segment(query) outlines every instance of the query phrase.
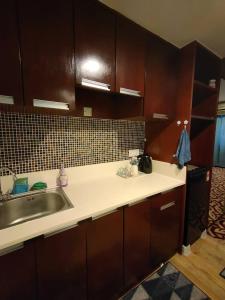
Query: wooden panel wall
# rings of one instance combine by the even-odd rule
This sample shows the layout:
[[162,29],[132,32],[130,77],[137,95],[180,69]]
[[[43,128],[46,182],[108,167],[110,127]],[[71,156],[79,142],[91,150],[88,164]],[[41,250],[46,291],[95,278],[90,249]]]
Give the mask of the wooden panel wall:
[[[164,101],[170,101],[171,105],[174,105],[175,109],[173,117],[167,121],[163,122],[146,122],[146,136],[147,140],[145,150],[155,159],[156,159],[172,163],[174,162],[173,156],[176,152],[180,134],[184,126],[177,126],[177,121],[179,120],[183,121],[188,120],[190,125],[191,116],[192,94],[194,78],[194,47],[190,45],[184,48],[179,52],[174,46],[164,42],[164,48],[161,61],[158,57],[158,63],[161,69],[161,74],[153,71],[152,76],[156,76],[155,80],[159,79],[165,74],[174,78],[176,82],[173,93],[169,92],[168,97],[174,94],[173,99],[166,97],[166,91],[164,91]],[[165,64],[165,54],[172,51],[177,54],[177,60],[174,60],[174,65],[168,64],[170,63]],[[154,54],[158,56],[159,52]],[[187,130],[190,130],[189,125]],[[154,94],[151,99],[153,100]]]

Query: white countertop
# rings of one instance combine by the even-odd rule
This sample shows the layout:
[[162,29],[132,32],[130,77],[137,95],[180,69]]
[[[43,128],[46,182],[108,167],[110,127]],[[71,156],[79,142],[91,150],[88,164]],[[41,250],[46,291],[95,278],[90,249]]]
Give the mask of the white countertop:
[[[145,198],[185,184],[186,169],[178,172],[174,166],[165,163],[155,162],[152,174],[141,174],[135,177],[125,179],[115,175],[115,171],[122,162],[116,162],[118,163],[104,164],[88,167],[80,167],[76,168],[82,176],[78,179],[77,174],[73,173],[71,184],[67,187],[63,189],[66,195],[73,204],[73,208],[47,216],[4,229],[0,230],[0,250],[4,249],[23,242],[27,240],[43,234],[47,234],[76,224],[80,221],[91,217],[93,218],[98,217],[122,206],[135,203]],[[71,175],[75,168],[72,168],[67,172]],[[48,174],[45,174],[48,178],[53,177]],[[103,173],[104,169],[108,171]],[[39,178],[42,176],[40,172]],[[37,175],[35,174],[35,180]]]

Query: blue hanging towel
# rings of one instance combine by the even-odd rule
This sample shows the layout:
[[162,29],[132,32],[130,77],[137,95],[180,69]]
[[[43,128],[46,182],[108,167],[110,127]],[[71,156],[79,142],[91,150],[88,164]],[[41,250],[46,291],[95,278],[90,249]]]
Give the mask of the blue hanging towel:
[[183,168],[184,164],[191,160],[190,142],[189,136],[187,130],[185,129],[184,128],[181,134],[177,150],[176,155],[175,155],[178,161],[178,164],[179,168]]

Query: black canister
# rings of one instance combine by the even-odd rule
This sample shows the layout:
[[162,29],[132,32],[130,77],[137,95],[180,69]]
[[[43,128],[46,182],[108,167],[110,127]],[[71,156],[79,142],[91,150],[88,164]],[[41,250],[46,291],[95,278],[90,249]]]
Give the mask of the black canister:
[[149,174],[152,173],[152,162],[151,157],[147,154],[143,154],[138,156],[139,162],[138,167],[139,171],[145,173]]

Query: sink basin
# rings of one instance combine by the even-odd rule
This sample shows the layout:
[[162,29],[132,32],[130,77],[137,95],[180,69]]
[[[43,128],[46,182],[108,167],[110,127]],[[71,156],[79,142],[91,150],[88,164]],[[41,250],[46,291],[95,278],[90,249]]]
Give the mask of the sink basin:
[[0,202],[0,229],[6,228],[15,225],[31,220],[52,214],[71,208],[73,206],[64,193],[62,189],[57,188],[55,189],[47,190],[39,192],[24,194],[20,196],[15,197],[7,201]]

